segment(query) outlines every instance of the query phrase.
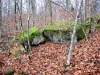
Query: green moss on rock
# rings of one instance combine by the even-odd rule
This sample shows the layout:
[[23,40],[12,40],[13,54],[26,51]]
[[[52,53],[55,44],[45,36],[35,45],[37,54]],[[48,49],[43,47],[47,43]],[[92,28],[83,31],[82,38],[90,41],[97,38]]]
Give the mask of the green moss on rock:
[[[64,43],[70,40],[71,38],[71,34],[73,30],[74,24],[76,23],[72,22],[68,22],[58,21],[60,22],[56,22],[52,24],[50,24],[44,28],[43,34],[48,38],[50,38],[48,39],[52,41],[53,40],[59,42],[64,42]],[[77,36],[77,40],[80,40],[85,37],[85,35],[79,23],[77,26],[77,30],[76,34]]]
[[70,36],[69,31],[57,30],[44,30],[43,32],[44,36],[48,39],[47,40],[57,43],[66,43],[70,38]]
[[95,19],[100,19],[100,15],[96,15],[91,18]]
[[97,24],[96,28],[99,29],[100,28],[100,24]]
[[85,35],[81,27],[80,29],[78,29],[76,33],[77,39],[77,41],[79,41],[85,37]]
[[[36,36],[39,36],[41,34],[40,30],[36,27],[32,27],[30,28],[29,29],[29,36],[27,35],[27,31],[25,31],[22,33],[21,33],[18,35],[20,39],[20,43],[23,43],[26,39],[27,41],[27,37],[30,39]],[[24,34],[24,38],[23,36]]]
[[[46,30],[61,30],[65,31],[69,29],[70,31],[70,28],[73,29],[75,23],[73,21],[71,22],[59,21],[56,22],[51,24],[49,24],[43,29]],[[80,28],[80,25],[78,23],[77,28]]]
[[[19,40],[22,45],[25,49],[27,52],[29,50],[28,39],[26,38],[29,38],[29,44],[32,46],[38,45],[44,42],[45,42],[45,38],[42,36],[42,32],[36,27],[32,27],[30,28],[29,29],[29,36],[27,35],[27,31],[23,31],[25,32],[19,34]],[[24,36],[23,37],[23,35],[24,35]]]

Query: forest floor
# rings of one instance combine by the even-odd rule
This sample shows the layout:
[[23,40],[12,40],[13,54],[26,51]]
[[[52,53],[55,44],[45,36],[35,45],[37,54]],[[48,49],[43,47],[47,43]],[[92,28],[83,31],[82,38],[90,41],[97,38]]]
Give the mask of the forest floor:
[[[7,53],[5,52],[0,53],[0,62],[2,62],[2,65],[0,65],[0,75],[4,75],[2,74],[9,69],[14,69],[15,71],[14,75],[18,75],[19,72],[23,72],[27,73],[31,75],[100,75],[100,30],[97,30],[95,33],[91,34],[91,35],[88,41],[87,41],[84,39],[74,45],[73,50],[71,64],[69,67],[65,68],[65,66],[67,59],[69,45],[67,44],[57,44],[49,42],[47,42],[43,44],[36,47],[33,47],[30,56],[23,54],[17,57],[11,56],[8,57]],[[17,49],[17,46],[14,46],[14,48],[16,47]]]

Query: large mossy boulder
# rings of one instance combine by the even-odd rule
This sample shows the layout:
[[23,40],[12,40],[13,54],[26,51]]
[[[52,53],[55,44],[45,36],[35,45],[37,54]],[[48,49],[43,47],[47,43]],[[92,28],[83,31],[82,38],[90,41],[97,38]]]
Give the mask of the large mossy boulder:
[[50,41],[57,43],[64,43],[69,42],[70,38],[70,32],[69,31],[57,30],[44,30],[43,33],[46,38]]
[[[71,38],[72,30],[73,32],[74,22],[56,22],[56,23],[48,25],[48,26],[44,28],[43,35],[49,40],[56,43],[66,43],[70,42]],[[84,38],[84,36],[85,36],[83,31],[80,25],[78,23],[77,30],[75,40],[74,42],[77,42],[77,40],[82,40],[80,39]]]
[[19,38],[20,42],[24,47],[24,48],[28,49],[28,37],[29,39],[30,45],[32,46],[37,45],[44,42],[45,40],[45,39],[42,35],[41,31],[36,27],[33,27],[29,28],[29,30],[29,37],[27,33],[28,33],[27,31],[23,31],[25,32],[19,34]]

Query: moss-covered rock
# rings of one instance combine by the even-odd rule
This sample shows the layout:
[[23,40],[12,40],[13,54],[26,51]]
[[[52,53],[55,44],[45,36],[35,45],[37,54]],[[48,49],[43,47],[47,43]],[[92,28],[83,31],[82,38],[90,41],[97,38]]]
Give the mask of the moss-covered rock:
[[18,35],[20,39],[20,43],[22,43],[28,38],[30,39],[36,36],[42,35],[40,34],[42,33],[38,30],[39,29],[35,27],[31,27],[30,29],[29,27],[29,36],[28,36],[27,31],[25,31],[22,33],[21,33]]
[[57,43],[64,43],[69,42],[70,38],[70,32],[69,31],[57,30],[44,30],[43,33],[46,38],[50,41]]
[[15,71],[14,69],[9,69],[3,74],[6,75],[14,75]]
[[[56,23],[48,25],[48,26],[44,28],[43,34],[47,39],[56,43],[66,43],[70,41],[71,39],[71,35],[73,30],[74,24],[74,22],[56,22]],[[78,23],[77,27],[76,38],[75,37],[76,40],[74,41],[82,39],[83,37],[84,39],[84,35],[85,36],[83,31],[80,25]]]
[[[48,25],[43,29],[46,30],[62,30],[63,31],[68,30],[72,30],[73,26],[74,26],[74,22],[73,21],[71,22],[59,21],[56,22]],[[79,24],[78,27],[79,29]]]
[[29,36],[27,35],[27,31],[23,31],[25,32],[19,34],[20,43],[21,43],[27,51],[28,48],[28,42],[27,38],[29,38],[30,45],[37,45],[45,41],[44,37],[42,35],[41,31],[36,27],[33,27],[29,28]]

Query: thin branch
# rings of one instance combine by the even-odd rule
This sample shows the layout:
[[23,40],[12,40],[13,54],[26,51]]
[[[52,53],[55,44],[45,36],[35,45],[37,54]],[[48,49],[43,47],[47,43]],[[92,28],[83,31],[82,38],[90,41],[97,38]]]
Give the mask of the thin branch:
[[71,14],[74,19],[76,17],[68,11],[62,6],[57,3],[56,3],[53,1],[51,1],[52,3],[56,5],[62,7],[60,8],[65,9],[63,10]]

